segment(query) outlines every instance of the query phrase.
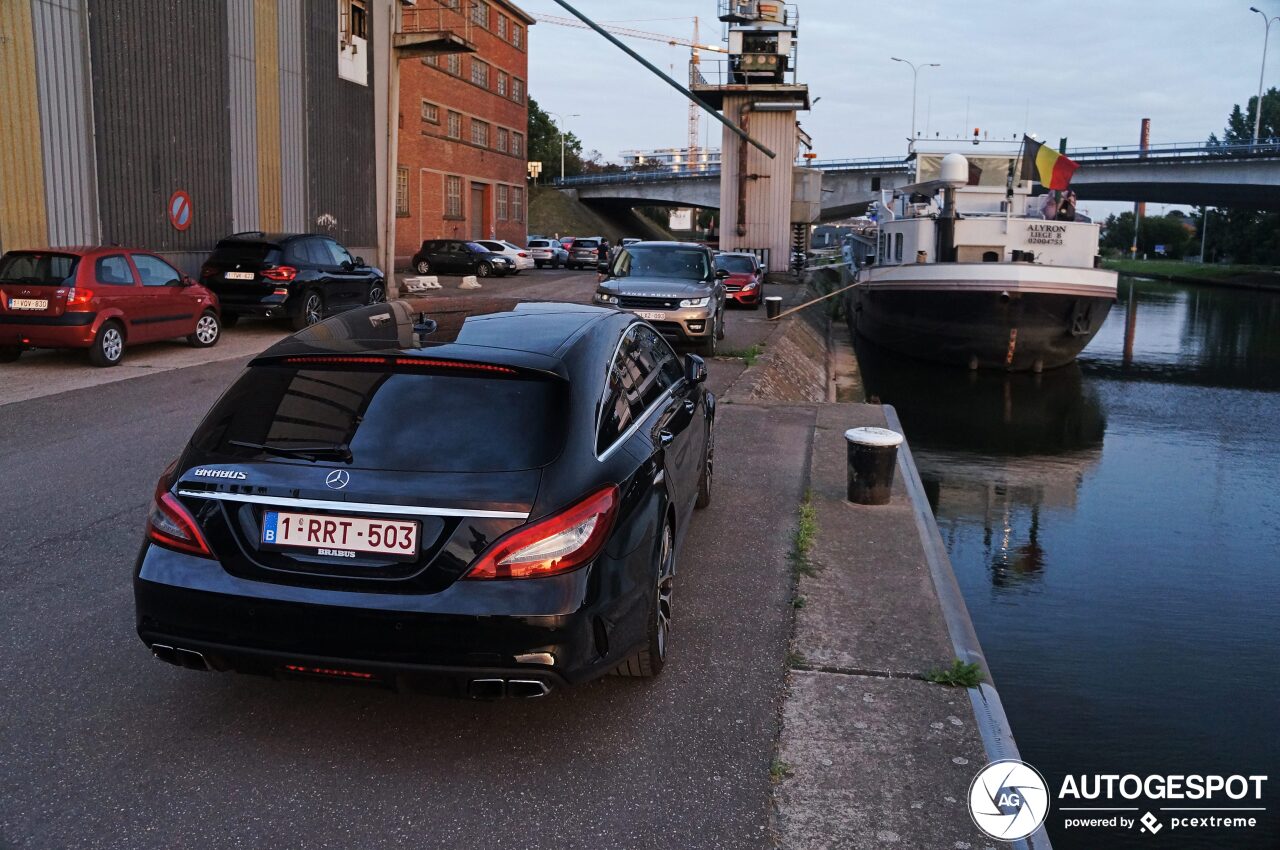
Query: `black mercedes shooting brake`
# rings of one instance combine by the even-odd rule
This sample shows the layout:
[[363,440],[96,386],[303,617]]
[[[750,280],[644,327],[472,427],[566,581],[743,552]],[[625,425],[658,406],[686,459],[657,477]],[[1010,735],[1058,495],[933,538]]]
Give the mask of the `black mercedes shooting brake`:
[[632,676],[656,676],[666,661],[677,556],[695,508],[710,503],[715,399],[705,386],[705,364],[693,354],[682,360],[653,328],[628,313],[593,306],[496,299],[400,300],[352,310],[284,339],[253,360],[210,411],[158,484],[134,580],[137,633],[160,659],[190,668],[333,679],[429,689],[440,682],[474,697],[533,696],[613,671]]

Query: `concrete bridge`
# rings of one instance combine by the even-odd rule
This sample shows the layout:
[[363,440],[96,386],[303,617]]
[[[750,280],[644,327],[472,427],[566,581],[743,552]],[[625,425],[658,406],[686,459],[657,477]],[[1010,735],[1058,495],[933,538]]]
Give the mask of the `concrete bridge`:
[[[1137,147],[1108,147],[1073,149],[1066,154],[1081,164],[1071,183],[1081,200],[1135,201],[1212,206],[1237,206],[1280,211],[1280,141],[1257,145],[1211,146],[1201,143],[1156,146],[1144,151]],[[614,210],[650,205],[716,208],[719,204],[719,171],[628,170],[606,174],[571,177],[554,185],[589,205]],[[905,158],[876,158],[815,161],[805,165],[824,171],[820,221],[831,221],[864,213],[883,191],[911,182],[911,163]]]

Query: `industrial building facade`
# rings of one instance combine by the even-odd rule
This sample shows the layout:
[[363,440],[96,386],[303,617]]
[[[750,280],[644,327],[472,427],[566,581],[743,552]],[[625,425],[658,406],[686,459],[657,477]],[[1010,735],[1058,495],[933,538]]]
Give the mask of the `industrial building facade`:
[[371,260],[377,256],[384,193],[386,113],[386,51],[392,0],[0,0],[0,249],[118,243],[160,252],[185,271],[192,274],[219,238],[242,230],[324,232]]
[[404,10],[404,30],[411,31],[425,26],[462,33],[471,50],[400,62],[399,100],[400,122],[396,178],[396,254],[399,265],[406,265],[424,240],[441,238],[504,239],[523,246],[527,235],[528,33],[535,20],[513,4],[496,0],[421,0]]

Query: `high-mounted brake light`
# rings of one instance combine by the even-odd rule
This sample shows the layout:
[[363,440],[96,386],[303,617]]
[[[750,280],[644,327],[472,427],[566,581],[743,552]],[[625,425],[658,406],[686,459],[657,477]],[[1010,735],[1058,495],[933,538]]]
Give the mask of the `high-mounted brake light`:
[[212,559],[212,553],[194,518],[174,495],[168,492],[173,472],[176,467],[176,460],[162,474],[157,484],[152,511],[147,523],[147,535],[152,542],[182,552]]
[[338,355],[304,355],[284,357],[281,362],[285,365],[364,365],[406,367],[436,369],[451,369],[511,375],[518,374],[517,370],[509,367],[490,364],[427,358]]
[[618,502],[618,492],[615,486],[609,485],[595,491],[558,513],[512,532],[489,548],[466,575],[467,579],[509,579],[542,577],[560,574],[579,568],[594,559],[603,547],[611,530]]
[[298,272],[296,268],[289,266],[275,266],[277,267],[267,268],[261,272],[262,277],[268,280],[275,281],[282,281],[287,282],[295,279]]

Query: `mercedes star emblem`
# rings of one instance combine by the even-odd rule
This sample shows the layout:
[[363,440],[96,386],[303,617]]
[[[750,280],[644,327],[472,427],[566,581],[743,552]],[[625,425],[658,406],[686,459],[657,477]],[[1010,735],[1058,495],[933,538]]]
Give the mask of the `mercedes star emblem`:
[[350,479],[349,473],[344,470],[334,470],[328,474],[325,480],[326,485],[332,489],[342,489],[349,483]]

